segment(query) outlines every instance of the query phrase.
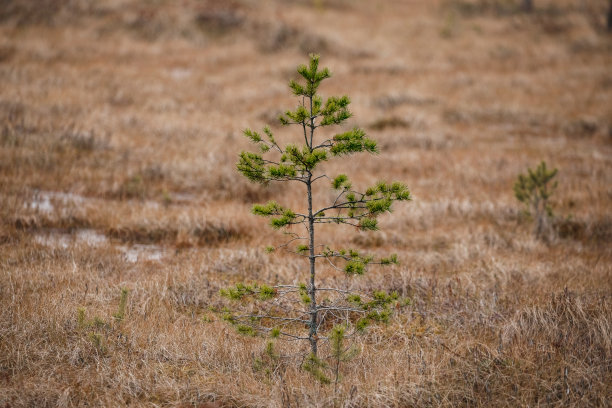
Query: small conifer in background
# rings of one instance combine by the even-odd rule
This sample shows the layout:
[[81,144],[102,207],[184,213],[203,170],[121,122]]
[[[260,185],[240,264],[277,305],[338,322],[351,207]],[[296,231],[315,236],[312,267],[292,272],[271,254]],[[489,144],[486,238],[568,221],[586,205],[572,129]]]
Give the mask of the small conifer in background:
[[126,288],[121,288],[121,292],[119,304],[117,312],[112,316],[119,322],[121,322],[124,318],[126,309],[129,290]]
[[548,171],[545,161],[542,161],[535,170],[529,169],[527,175],[520,174],[513,187],[516,198],[526,206],[526,213],[534,218],[535,222],[534,231],[534,235],[538,238],[546,239],[549,237],[551,230],[550,220],[553,216],[552,208],[549,202],[549,198],[557,187],[557,181],[551,182],[558,172],[557,168]]
[[[364,329],[372,322],[387,322],[391,315],[393,306],[406,305],[407,301],[400,301],[398,294],[378,291],[369,294],[355,293],[339,288],[321,287],[317,280],[317,261],[323,261],[347,275],[363,275],[371,265],[386,265],[398,263],[397,256],[393,255],[379,259],[351,248],[334,248],[329,244],[318,243],[315,239],[316,226],[320,224],[347,225],[363,231],[378,230],[377,217],[391,211],[393,202],[411,200],[411,195],[406,186],[399,182],[379,182],[361,192],[355,190],[347,175],[341,173],[331,177],[320,171],[319,164],[334,158],[361,153],[378,153],[377,143],[357,127],[328,138],[319,136],[318,129],[341,124],[351,117],[349,96],[332,96],[324,100],[318,93],[319,85],[331,75],[327,68],[319,69],[319,55],[310,55],[309,65],[300,65],[297,70],[303,82],[291,80],[288,85],[300,102],[295,110],[286,111],[279,119],[283,126],[296,125],[298,143],[281,144],[266,125],[261,133],[246,128],[244,135],[257,146],[258,151],[240,153],[237,170],[250,180],[265,185],[271,182],[298,183],[304,186],[304,211],[298,212],[273,201],[253,206],[252,213],[269,218],[272,229],[283,230],[289,238],[282,246],[266,248],[270,253],[280,248],[307,259],[306,281],[300,283],[273,286],[241,283],[221,291],[222,295],[234,300],[239,300],[242,312],[226,310],[223,318],[236,326],[237,330],[246,335],[262,334],[309,342],[311,352],[301,366],[324,384],[333,381],[323,373],[330,366],[318,356],[319,341],[330,341],[334,379],[338,382],[340,362],[349,358],[350,354],[343,347],[344,339]],[[335,200],[321,204],[314,201],[313,192],[314,183],[327,183],[334,192]],[[293,226],[302,226],[304,233],[300,235]]]

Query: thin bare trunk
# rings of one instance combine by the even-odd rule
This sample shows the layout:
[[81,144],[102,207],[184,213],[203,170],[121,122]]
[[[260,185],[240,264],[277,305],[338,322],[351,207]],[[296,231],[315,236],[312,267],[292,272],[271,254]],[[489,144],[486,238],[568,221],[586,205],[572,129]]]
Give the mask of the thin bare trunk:
[[[310,298],[310,316],[309,341],[311,345],[311,351],[314,356],[317,356],[317,345],[318,341],[317,332],[317,310],[316,297],[315,274],[315,266],[314,237],[314,221],[312,199],[312,174],[309,173],[307,184],[308,200],[308,221],[309,243],[310,278],[309,294]],[[309,147],[312,152],[313,146],[314,120],[312,117],[312,109],[313,105],[312,96],[309,98],[310,102],[310,142]]]
[[309,287],[310,305],[310,316],[311,314],[310,322],[309,339],[313,355],[317,356],[317,309],[316,298],[315,275],[315,265],[314,242],[314,220],[312,208],[312,188],[311,179],[310,176],[307,183],[308,197],[308,213],[309,217],[308,221],[309,239],[309,250],[310,272],[310,283]]

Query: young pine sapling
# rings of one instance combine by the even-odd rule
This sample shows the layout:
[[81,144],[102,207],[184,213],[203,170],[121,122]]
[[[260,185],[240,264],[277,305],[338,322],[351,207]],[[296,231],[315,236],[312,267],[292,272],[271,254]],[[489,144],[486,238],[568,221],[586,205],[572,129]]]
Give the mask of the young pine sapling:
[[[282,126],[298,126],[300,144],[291,143],[284,145],[278,142],[269,127],[263,127],[263,134],[249,129],[244,130],[244,135],[260,149],[256,152],[241,152],[237,166],[239,172],[252,181],[266,185],[271,182],[298,183],[304,186],[304,211],[298,212],[272,201],[262,205],[255,205],[252,210],[254,214],[269,218],[272,228],[284,230],[289,240],[278,247],[267,247],[268,252],[283,249],[306,259],[309,267],[306,282],[271,286],[240,283],[221,292],[225,297],[242,301],[243,313],[226,311],[224,318],[236,326],[239,332],[249,335],[262,334],[309,342],[311,353],[302,366],[323,382],[331,382],[321,371],[327,366],[317,355],[320,340],[330,340],[336,360],[334,368],[336,381],[338,377],[337,367],[348,355],[339,348],[344,338],[364,329],[372,322],[387,322],[392,312],[392,306],[400,305],[399,294],[379,291],[369,294],[358,294],[341,288],[320,286],[317,277],[318,261],[323,261],[348,275],[362,275],[371,264],[387,265],[399,263],[396,255],[378,259],[351,248],[336,248],[315,242],[316,227],[320,224],[348,225],[363,231],[378,230],[377,217],[391,210],[393,202],[411,200],[411,195],[406,186],[399,182],[379,182],[362,192],[354,190],[351,181],[344,173],[331,178],[321,171],[320,164],[333,158],[362,153],[378,153],[377,143],[357,127],[326,138],[320,136],[319,129],[341,124],[351,117],[349,109],[350,99],[346,96],[332,96],[324,100],[318,93],[319,85],[331,75],[327,68],[319,69],[319,57],[312,54],[308,65],[300,65],[297,70],[303,82],[291,80],[288,85],[300,102],[295,110],[285,112],[279,119]],[[335,198],[322,205],[316,202],[313,190],[316,183],[330,183]],[[305,233],[300,235],[291,226],[302,225]],[[246,303],[246,298],[254,301]]]
[[535,170],[529,169],[527,175],[520,174],[513,187],[516,198],[526,206],[526,213],[534,218],[535,222],[534,231],[535,238],[546,238],[550,232],[550,225],[549,220],[553,216],[552,209],[548,201],[557,186],[557,182],[550,183],[556,175],[558,171],[557,169],[548,170],[545,162],[543,160]]

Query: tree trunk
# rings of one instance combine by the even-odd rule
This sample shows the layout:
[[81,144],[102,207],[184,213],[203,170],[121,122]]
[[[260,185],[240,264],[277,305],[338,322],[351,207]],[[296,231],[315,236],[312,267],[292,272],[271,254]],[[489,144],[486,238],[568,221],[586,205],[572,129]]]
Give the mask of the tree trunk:
[[309,250],[310,272],[310,283],[309,287],[310,305],[309,341],[311,345],[311,351],[314,356],[317,356],[317,309],[316,298],[315,275],[315,265],[314,242],[314,220],[312,208],[312,191],[311,180],[308,180],[307,186],[308,192],[308,213],[309,217],[308,221],[309,227]]
[[[309,171],[309,175],[307,183],[308,203],[308,214],[309,250],[310,272],[310,282],[309,293],[311,302],[310,305],[310,320],[309,341],[311,345],[311,352],[316,358],[317,354],[317,345],[318,341],[317,330],[317,320],[318,314],[316,300],[315,271],[315,262],[316,260],[314,248],[314,221],[312,199],[312,175]],[[310,98],[310,144],[307,139],[306,141],[312,153],[313,147],[314,121],[312,113],[313,106],[312,95]]]

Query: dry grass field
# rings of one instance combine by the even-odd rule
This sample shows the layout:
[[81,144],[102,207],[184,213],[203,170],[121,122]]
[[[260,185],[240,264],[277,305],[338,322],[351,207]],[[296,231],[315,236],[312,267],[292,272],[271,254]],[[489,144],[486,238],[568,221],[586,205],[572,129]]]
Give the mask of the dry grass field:
[[[612,405],[612,35],[605,30],[608,0],[535,0],[533,13],[521,13],[518,0],[10,0],[0,2],[0,407],[144,406],[169,407],[603,407]],[[348,94],[353,102],[349,127],[360,125],[379,143],[381,153],[331,161],[324,165],[329,174],[347,173],[359,188],[383,179],[405,181],[414,197],[381,219],[381,231],[365,233],[339,227],[319,232],[320,241],[358,248],[374,254],[398,253],[401,265],[372,270],[362,277],[348,277],[319,266],[321,281],[355,289],[396,291],[412,300],[386,324],[373,326],[353,341],[360,354],[342,365],[340,385],[320,385],[299,367],[308,343],[277,341],[280,359],[267,362],[262,338],[241,336],[215,312],[228,304],[218,290],[240,281],[278,283],[303,282],[308,272],[304,259],[263,252],[265,245],[282,243],[283,237],[249,212],[251,205],[273,199],[303,209],[305,192],[298,186],[252,185],[234,169],[238,153],[249,146],[241,130],[269,125],[283,143],[299,136],[295,129],[277,126],[278,114],[297,105],[286,83],[314,51],[334,74],[320,89],[323,96]],[[558,187],[553,196],[555,235],[548,243],[537,239],[511,188],[518,175],[543,160],[558,170]],[[124,319],[116,319],[122,287],[129,290]],[[258,357],[268,363],[268,370],[257,369]]]

